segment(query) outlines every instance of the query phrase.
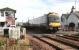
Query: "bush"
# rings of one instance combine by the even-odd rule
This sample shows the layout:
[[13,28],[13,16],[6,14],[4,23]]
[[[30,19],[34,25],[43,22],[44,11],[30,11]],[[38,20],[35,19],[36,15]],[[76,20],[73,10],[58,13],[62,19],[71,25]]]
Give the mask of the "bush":
[[4,45],[5,43],[5,42],[0,40],[0,46]]

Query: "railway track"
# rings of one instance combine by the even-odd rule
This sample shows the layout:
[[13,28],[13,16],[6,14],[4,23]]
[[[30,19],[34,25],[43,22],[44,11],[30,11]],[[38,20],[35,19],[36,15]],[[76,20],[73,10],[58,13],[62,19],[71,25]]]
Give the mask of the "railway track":
[[37,36],[32,36],[35,38],[49,45],[49,46],[53,47],[57,50],[78,50],[79,49],[77,45],[77,48],[76,46],[62,41],[57,39],[58,38],[54,38],[46,36],[41,37],[41,38]]
[[72,45],[76,45],[76,47],[79,47],[79,40],[73,37],[69,36],[57,36],[60,38],[64,39],[65,41],[69,41],[69,42],[74,44]]
[[53,48],[55,48],[57,50],[62,50],[62,49],[46,41],[37,36],[32,36],[35,38],[47,44]]
[[53,40],[57,41],[64,44],[72,47],[75,48],[79,49],[79,45],[78,44],[79,42],[71,40],[72,39],[68,39],[61,37],[56,37],[54,38],[49,36],[45,36],[45,37],[50,39]]
[[73,36],[64,35],[64,37],[69,39],[74,40],[79,42],[79,39]]

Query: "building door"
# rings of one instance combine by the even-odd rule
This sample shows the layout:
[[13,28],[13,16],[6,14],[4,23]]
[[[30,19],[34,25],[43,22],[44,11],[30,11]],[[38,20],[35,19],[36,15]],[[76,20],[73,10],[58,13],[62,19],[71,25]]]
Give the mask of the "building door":
[[72,21],[70,24],[69,22],[69,29],[73,31],[75,27],[75,25]]
[[9,29],[4,29],[4,35],[5,37],[9,37]]

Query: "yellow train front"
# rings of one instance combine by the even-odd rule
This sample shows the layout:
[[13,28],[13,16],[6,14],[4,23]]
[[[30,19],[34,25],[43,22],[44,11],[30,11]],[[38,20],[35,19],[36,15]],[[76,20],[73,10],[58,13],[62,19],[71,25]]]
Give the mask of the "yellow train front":
[[49,25],[49,29],[52,31],[50,32],[57,32],[60,28],[61,25],[60,22],[54,21],[55,22],[51,22]]
[[59,19],[59,15],[56,13],[53,12],[48,15],[49,19],[49,28],[51,31],[52,32],[57,32],[59,29],[61,25]]

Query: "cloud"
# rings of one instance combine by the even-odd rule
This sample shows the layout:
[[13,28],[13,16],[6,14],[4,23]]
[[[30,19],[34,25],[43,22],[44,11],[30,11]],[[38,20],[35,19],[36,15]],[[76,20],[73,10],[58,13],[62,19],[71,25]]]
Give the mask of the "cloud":
[[[59,14],[66,13],[71,11],[71,8],[72,6],[75,6],[75,0],[43,0],[43,1],[49,8],[50,11],[55,11],[55,12],[58,12]],[[76,8],[78,10],[79,0],[76,0],[76,6],[77,8]],[[50,3],[50,4],[47,3]],[[51,4],[51,5],[50,4]]]
[[[0,8],[9,7],[13,9],[16,9],[17,10],[16,15],[16,16],[18,19],[16,20],[21,22],[23,19],[23,21],[27,21],[29,19],[27,18],[32,19],[33,19],[33,16],[35,18],[43,15],[44,14],[48,13],[49,12],[54,12],[52,11],[57,12],[60,14],[70,12],[71,7],[76,3],[74,1],[76,0],[0,0]],[[79,8],[78,9],[79,4],[79,1],[77,0],[77,6],[76,4],[77,7],[77,11]]]

